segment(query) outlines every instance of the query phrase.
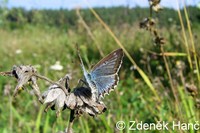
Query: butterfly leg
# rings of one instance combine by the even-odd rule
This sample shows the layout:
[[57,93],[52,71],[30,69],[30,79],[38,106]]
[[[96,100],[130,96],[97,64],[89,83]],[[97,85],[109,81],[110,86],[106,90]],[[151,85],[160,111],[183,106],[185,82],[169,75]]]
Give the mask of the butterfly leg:
[[82,79],[79,79],[78,84],[82,85],[81,84],[81,82],[87,86],[89,88],[90,88],[87,82]]

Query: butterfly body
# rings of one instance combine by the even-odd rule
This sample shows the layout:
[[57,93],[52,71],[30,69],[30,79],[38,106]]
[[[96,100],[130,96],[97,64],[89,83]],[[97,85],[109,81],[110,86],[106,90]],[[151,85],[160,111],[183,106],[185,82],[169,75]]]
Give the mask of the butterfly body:
[[[92,77],[90,73],[89,74],[82,63],[82,68],[84,75],[84,77],[86,81],[87,86],[91,89],[91,93],[94,94],[98,93],[97,92],[96,86],[94,82],[93,81]],[[96,96],[95,98],[93,94],[92,97],[95,101],[96,98]]]
[[122,59],[124,54],[122,49],[117,49],[98,62],[92,69],[90,72],[87,71],[84,66],[81,58],[80,58],[84,76],[86,83],[89,87],[90,88],[93,95],[94,100],[96,100],[100,98],[98,97],[102,97],[106,94],[109,94],[110,90],[114,89],[117,85],[119,80],[118,73],[122,63]]

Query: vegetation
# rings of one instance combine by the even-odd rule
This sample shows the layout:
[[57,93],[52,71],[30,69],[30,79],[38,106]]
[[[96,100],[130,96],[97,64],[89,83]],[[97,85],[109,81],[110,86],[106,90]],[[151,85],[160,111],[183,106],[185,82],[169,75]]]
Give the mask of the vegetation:
[[[188,19],[185,16],[184,9],[180,12],[183,19],[183,27],[181,25],[177,11],[170,9],[165,9],[157,14],[153,14],[156,22],[157,31],[165,38],[166,42],[163,46],[164,51],[161,51],[159,46],[155,44],[154,36],[151,33],[139,28],[139,24],[145,17],[149,17],[149,8],[144,9],[139,7],[131,9],[123,7],[117,7],[115,8],[102,8],[94,9],[108,26],[107,28],[94,15],[89,9],[68,11],[62,9],[57,11],[53,10],[32,10],[28,11],[18,8],[9,10],[5,9],[1,9],[0,38],[0,71],[7,71],[11,69],[14,64],[30,64],[36,67],[39,73],[46,76],[55,81],[59,79],[67,73],[71,74],[70,87],[72,88],[76,86],[78,81],[83,75],[77,57],[75,44],[78,43],[85,63],[89,69],[94,64],[98,62],[101,58],[115,49],[119,48],[118,44],[111,34],[112,32],[134,60],[135,64],[125,56],[122,67],[120,71],[120,81],[116,90],[105,97],[104,101],[108,108],[106,112],[94,118],[87,115],[81,117],[75,121],[74,132],[82,132],[86,133],[91,132],[121,132],[116,127],[116,123],[121,120],[125,122],[127,127],[123,131],[129,133],[130,121],[153,123],[160,121],[165,121],[171,124],[180,121],[183,123],[194,123],[200,124],[199,117],[200,119],[200,81],[198,78],[199,74],[200,56],[199,50],[200,34],[200,10],[194,7],[187,7]],[[43,133],[60,131],[66,128],[68,124],[69,111],[63,111],[61,116],[57,119],[54,111],[43,112],[44,108],[40,104],[35,97],[31,96],[32,93],[30,88],[21,92],[14,100],[12,97],[13,89],[15,88],[16,82],[7,78],[0,76],[0,98],[1,102],[0,107],[0,129],[1,133],[22,132],[32,133],[39,132]],[[59,60],[64,69],[59,71],[49,69],[49,68]],[[165,130],[162,132],[189,132],[194,133],[199,131],[189,129],[184,131],[176,129],[169,128],[169,131]],[[48,87],[49,83],[38,82],[43,92]],[[192,31],[192,38],[188,29],[187,20],[190,20]],[[196,53],[192,47],[192,41],[195,43]],[[186,40],[182,31],[185,26]],[[155,91],[153,91],[149,86],[150,83]],[[145,76],[150,82],[148,85]],[[188,50],[185,44],[189,45]],[[111,32],[107,32],[109,27]],[[142,72],[146,75],[142,77]],[[169,77],[169,72],[171,75],[171,80]],[[151,132],[161,132],[155,130]]]
[[[77,26],[77,22],[78,18],[75,10],[67,10],[63,9],[57,10],[26,10],[22,8],[14,8],[10,9],[1,9],[0,11],[4,18],[4,25],[1,24],[2,27],[6,25],[12,29],[19,28],[21,28],[28,24],[34,25],[40,25],[44,26],[45,25],[50,27],[63,28],[66,30],[69,28],[76,28]],[[109,26],[114,27],[119,26],[122,24],[133,24],[144,18],[144,16],[148,16],[149,12],[149,8],[142,8],[138,7],[134,8],[122,7],[114,7],[112,8],[96,8],[94,9]],[[171,27],[173,23],[174,24],[179,24],[179,19],[177,15],[177,11],[172,9],[163,9],[162,13],[156,13],[155,15],[159,20],[160,26],[163,27]],[[200,20],[200,13],[198,8],[194,7],[188,7],[188,12],[190,15],[190,19],[193,23],[193,25],[198,24]],[[88,25],[93,25],[94,22],[96,22],[96,19],[88,9],[82,9],[81,14],[84,19]],[[183,9],[180,13],[184,13]]]

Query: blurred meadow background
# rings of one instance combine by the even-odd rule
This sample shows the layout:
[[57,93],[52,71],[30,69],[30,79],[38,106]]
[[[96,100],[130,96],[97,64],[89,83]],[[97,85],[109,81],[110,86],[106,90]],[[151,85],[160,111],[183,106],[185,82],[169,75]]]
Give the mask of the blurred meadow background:
[[[67,9],[63,8],[55,9],[41,8],[9,7],[9,1],[1,1],[0,16],[0,71],[7,71],[11,70],[13,65],[33,65],[39,73],[55,81],[67,74],[71,74],[70,87],[75,88],[79,79],[83,76],[76,52],[76,44],[79,45],[82,57],[88,70],[102,58],[112,51],[121,47],[126,51],[122,67],[119,74],[120,78],[120,82],[116,89],[102,100],[106,103],[108,110],[104,113],[94,118],[87,115],[84,115],[75,121],[73,128],[75,133],[81,132],[84,133],[96,132],[94,133],[133,132],[128,130],[129,125],[129,121],[152,123],[159,121],[165,121],[169,123],[180,121],[184,123],[195,123],[200,124],[200,75],[199,71],[200,65],[200,3],[197,1],[189,1],[197,4],[189,5],[187,1],[179,9],[180,0],[171,1],[172,8],[163,8],[163,11],[150,13],[150,9],[149,5],[141,7],[136,5],[135,7],[130,6],[133,1],[125,1],[127,5],[121,6],[117,6],[86,8],[81,8]],[[44,108],[32,94],[31,88],[23,91],[14,99],[11,98],[16,84],[15,80],[11,78],[0,76],[0,133],[55,133],[59,131],[63,131],[67,126],[69,117],[69,110],[63,110],[61,117],[57,118],[54,111],[50,110],[46,113],[43,112]],[[164,38],[165,42],[162,46],[155,43],[155,37],[151,32],[140,28],[141,21],[149,17],[155,18],[155,26],[160,35]],[[196,133],[200,131],[194,130],[181,130],[169,128],[169,131],[149,131],[152,132],[185,132]],[[121,120],[125,121],[127,127],[121,132],[114,125]],[[42,93],[47,88],[49,84],[39,79],[38,83]],[[135,131],[138,132],[146,132],[144,131]]]

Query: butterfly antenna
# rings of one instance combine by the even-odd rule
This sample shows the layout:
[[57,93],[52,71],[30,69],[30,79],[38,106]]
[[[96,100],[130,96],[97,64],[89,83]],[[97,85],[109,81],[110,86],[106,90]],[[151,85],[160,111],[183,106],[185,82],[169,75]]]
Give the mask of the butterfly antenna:
[[78,44],[76,44],[77,52],[80,62],[82,69],[84,69],[84,65],[82,59],[80,55],[80,52]]

